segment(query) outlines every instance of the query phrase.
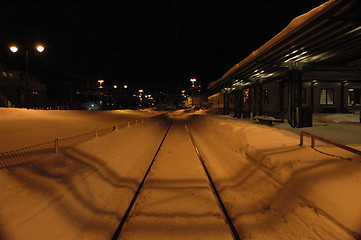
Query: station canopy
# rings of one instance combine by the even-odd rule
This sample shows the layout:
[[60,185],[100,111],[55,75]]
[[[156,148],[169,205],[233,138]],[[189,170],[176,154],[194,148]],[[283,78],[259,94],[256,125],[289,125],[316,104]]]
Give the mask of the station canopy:
[[293,68],[302,69],[303,80],[322,79],[342,81],[361,81],[361,0],[331,0],[292,20],[288,26],[257,50],[253,52],[246,58],[234,66],[218,80],[210,83],[208,90],[230,90],[241,89],[255,83],[280,79],[283,79],[288,76],[288,69]]

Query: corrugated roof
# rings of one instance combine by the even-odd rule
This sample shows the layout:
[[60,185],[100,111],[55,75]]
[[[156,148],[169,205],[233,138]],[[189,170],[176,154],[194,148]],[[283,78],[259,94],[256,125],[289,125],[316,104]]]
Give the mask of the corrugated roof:
[[299,63],[315,66],[325,64],[340,64],[344,66],[357,59],[361,59],[361,12],[360,1],[356,0],[331,0],[292,20],[288,26],[266,43],[247,57],[234,66],[218,80],[210,83],[207,89],[217,90],[237,84],[244,85],[249,84],[260,79],[271,79],[286,75],[289,64]]

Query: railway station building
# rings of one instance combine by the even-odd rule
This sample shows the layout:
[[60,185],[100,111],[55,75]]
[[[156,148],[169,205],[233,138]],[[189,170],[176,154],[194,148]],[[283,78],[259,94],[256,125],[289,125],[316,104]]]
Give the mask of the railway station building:
[[312,113],[352,113],[359,114],[361,109],[361,2],[357,0],[330,0],[309,12],[294,19],[287,27],[258,49],[234,66],[219,79],[209,84],[208,89],[214,94],[208,98],[212,107],[222,109],[225,115],[231,114],[239,118],[253,118],[272,117],[281,121],[286,121],[293,127],[305,127],[312,126]]

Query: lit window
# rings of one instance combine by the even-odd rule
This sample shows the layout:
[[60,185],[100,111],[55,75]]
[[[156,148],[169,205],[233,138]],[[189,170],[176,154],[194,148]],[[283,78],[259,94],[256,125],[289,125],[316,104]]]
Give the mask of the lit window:
[[320,96],[320,104],[323,105],[333,105],[334,103],[334,89],[321,89]]
[[248,103],[249,99],[249,89],[245,89],[244,91],[243,89],[243,93],[244,103]]
[[348,106],[360,106],[361,100],[360,102],[361,98],[361,89],[358,89],[354,88],[356,89],[350,88],[352,89],[348,89]]
[[2,72],[3,76],[6,77],[7,77],[7,73],[6,72]]

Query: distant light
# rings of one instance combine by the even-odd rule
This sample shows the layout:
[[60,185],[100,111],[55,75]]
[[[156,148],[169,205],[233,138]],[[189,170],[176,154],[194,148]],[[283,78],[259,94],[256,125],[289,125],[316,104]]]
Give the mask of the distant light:
[[142,93],[144,91],[142,90],[140,88],[139,93]]
[[190,80],[192,84],[192,87],[194,87],[194,83],[196,82],[196,78],[191,78]]
[[99,81],[98,79],[98,82],[100,86],[97,88],[103,88],[102,83],[104,83],[104,80],[100,79]]
[[115,90],[118,86],[116,85],[114,85]]
[[14,53],[18,51],[18,48],[17,47],[13,45],[14,46],[12,46],[9,48],[11,52],[12,51]]
[[124,85],[125,90],[127,88],[129,87],[126,85]]
[[36,48],[38,52],[43,52],[45,50],[44,46],[40,45],[37,45]]

